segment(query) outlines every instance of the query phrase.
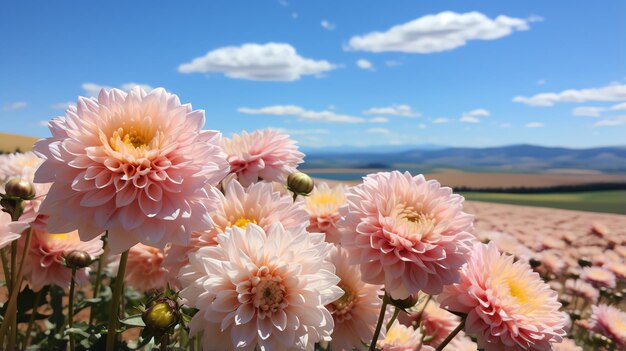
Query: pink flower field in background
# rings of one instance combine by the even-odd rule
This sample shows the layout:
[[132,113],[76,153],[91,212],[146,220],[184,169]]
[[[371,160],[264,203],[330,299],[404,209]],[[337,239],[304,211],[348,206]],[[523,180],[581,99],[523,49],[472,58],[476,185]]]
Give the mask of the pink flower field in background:
[[340,280],[334,273],[336,268],[326,259],[332,245],[324,242],[323,235],[306,233],[303,228],[285,229],[279,224],[272,225],[267,231],[254,224],[250,224],[244,229],[235,226],[217,236],[218,246],[201,248],[190,255],[190,264],[181,270],[180,280],[183,286],[180,294],[184,303],[199,310],[189,324],[192,336],[203,330],[202,342],[204,350],[231,350],[237,348],[252,350],[257,346],[263,349],[272,350],[312,349],[315,342],[330,341],[334,325],[332,315],[325,306],[343,295],[343,291],[337,285]]
[[592,306],[592,313],[589,321],[591,330],[598,332],[606,336],[614,342],[618,350],[626,349],[626,313],[613,306],[609,306],[604,304],[596,305]]
[[271,129],[267,129],[250,132],[243,131],[240,135],[235,134],[230,138],[223,138],[222,145],[230,163],[230,171],[236,175],[240,183],[246,187],[260,179],[268,181],[275,181],[283,184],[289,174],[295,172],[298,165],[303,162],[304,154],[299,151],[294,140],[290,139],[288,135]]
[[462,268],[461,281],[457,284],[446,286],[443,292],[438,298],[442,307],[452,311],[466,313],[465,332],[477,335],[479,347],[487,351],[496,350],[550,350],[551,344],[560,342],[565,335],[566,315],[558,310],[562,306],[557,300],[557,294],[523,261],[513,262],[513,256],[500,253],[493,242],[487,245],[479,243],[474,246],[468,264]]
[[64,115],[48,122],[52,137],[36,142],[35,151],[44,161],[35,174],[35,182],[53,184],[39,211],[48,216],[48,231],[56,234],[77,229],[83,240],[90,240],[108,230],[111,253],[120,253],[139,242],[156,247],[163,247],[169,242],[186,245],[192,232],[210,227],[210,220],[202,201],[208,197],[206,185],[216,185],[228,173],[228,165],[220,145],[221,136],[218,132],[202,130],[204,123],[204,111],[193,110],[189,104],[181,104],[177,96],[160,89],[147,92],[138,87],[127,93],[116,89],[102,90],[97,98],[79,98],[76,106],[69,106]]
[[434,180],[426,181],[422,175],[413,177],[408,172],[402,173],[395,171],[369,175],[363,179],[363,183],[349,189],[346,194],[348,204],[342,214],[346,217],[338,223],[342,232],[341,245],[348,250],[351,257],[351,263],[361,263],[362,280],[372,284],[385,284],[385,289],[393,298],[402,299],[420,291],[430,294],[439,294],[445,285],[458,281],[459,275],[458,269],[465,263],[475,237],[471,233],[473,216],[464,213],[462,207],[463,197],[452,193],[451,188],[443,187]]
[[337,227],[337,223],[341,217],[339,212],[340,208],[346,203],[346,195],[345,197],[346,186],[342,185],[337,185],[331,188],[327,183],[319,183],[314,189],[304,200],[308,212],[310,216],[310,224],[307,230],[310,232],[320,232],[326,234],[326,241],[337,244],[340,244],[340,233]]

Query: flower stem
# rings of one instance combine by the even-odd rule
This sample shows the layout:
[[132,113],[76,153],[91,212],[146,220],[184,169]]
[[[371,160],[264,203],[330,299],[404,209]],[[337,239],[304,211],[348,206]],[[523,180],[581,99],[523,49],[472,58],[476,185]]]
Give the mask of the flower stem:
[[11,275],[8,260],[7,258],[5,249],[3,248],[0,252],[1,261],[2,263],[4,276],[8,291],[10,292],[11,287],[10,283]]
[[[74,308],[75,290],[75,285],[76,269],[74,266],[71,273],[71,279],[69,295],[68,312],[68,327],[71,328],[73,327]],[[70,333],[69,337],[70,345],[70,350],[75,350],[75,342],[73,333]]]
[[32,327],[34,323],[38,308],[41,300],[42,294],[43,289],[41,289],[36,294],[31,314],[26,331],[25,337],[23,343],[22,349],[26,349],[29,343],[31,334]]
[[391,327],[393,323],[396,319],[400,311],[401,310],[397,307],[395,307],[395,309],[391,319],[389,321],[386,326],[386,328],[388,331]]
[[423,306],[418,314],[416,320],[413,322],[417,325],[414,326],[417,328],[419,328],[423,315],[424,312],[428,304],[432,298],[432,295],[428,295],[428,296]]
[[167,350],[169,343],[169,333],[165,333],[162,337],[160,341],[160,350],[163,351],[167,351]]
[[385,292],[385,294],[382,301],[381,308],[376,327],[372,340],[370,344],[369,351],[375,351],[380,332],[383,324],[384,318],[386,312],[386,308],[389,302],[389,298],[387,294]]
[[436,349],[436,351],[442,351],[455,336],[464,328],[465,324],[466,316],[463,316],[460,323],[441,343]]
[[[98,265],[93,292],[93,299],[98,298],[101,286],[102,274],[103,267],[107,251],[107,246],[108,240],[105,238],[103,238],[103,252],[100,256],[98,260]],[[90,309],[89,325],[91,325],[93,321],[95,316],[94,311],[94,305]],[[104,236],[108,236],[108,230],[106,235]]]
[[296,192],[293,192],[293,202],[295,202],[298,195]]
[[122,298],[122,291],[127,260],[128,258],[129,250],[127,250],[122,253],[119,264],[112,300],[111,311],[107,331],[107,338],[106,351],[113,351],[115,347],[117,332],[117,324],[119,316],[118,316],[120,304],[120,298]]
[[16,283],[17,265],[17,240],[14,240],[11,244],[11,275],[10,279],[11,285],[10,283],[11,292]]

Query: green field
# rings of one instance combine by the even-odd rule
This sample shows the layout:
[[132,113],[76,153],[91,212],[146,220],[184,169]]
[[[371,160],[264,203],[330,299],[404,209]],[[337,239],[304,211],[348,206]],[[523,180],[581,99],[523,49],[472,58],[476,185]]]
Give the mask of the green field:
[[575,210],[586,211],[626,214],[626,191],[620,190],[618,191],[578,192],[568,193],[527,194],[503,193],[487,193],[469,192],[461,193],[467,200],[521,205],[546,207]]

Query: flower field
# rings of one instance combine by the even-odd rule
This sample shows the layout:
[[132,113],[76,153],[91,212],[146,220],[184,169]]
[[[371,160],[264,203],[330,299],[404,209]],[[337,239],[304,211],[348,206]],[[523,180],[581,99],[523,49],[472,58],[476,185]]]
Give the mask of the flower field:
[[32,152],[0,155],[2,279],[0,349],[19,350],[355,350],[626,350],[626,216],[469,202],[431,178],[397,171],[368,174],[356,185],[316,183],[298,169],[305,156],[287,134],[274,130],[244,131],[228,139],[215,130],[203,130],[205,114],[161,88],[147,91],[137,86],[127,93],[116,89],[102,89],[97,97],[80,99],[48,124],[52,137],[37,141]]

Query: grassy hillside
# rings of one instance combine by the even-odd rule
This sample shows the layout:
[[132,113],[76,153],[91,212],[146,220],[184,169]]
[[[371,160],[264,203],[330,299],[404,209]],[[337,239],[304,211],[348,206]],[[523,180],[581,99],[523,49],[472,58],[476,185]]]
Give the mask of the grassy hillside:
[[39,138],[25,136],[12,134],[8,133],[0,133],[0,151],[7,153],[14,152],[18,149],[22,151],[27,151],[31,150],[33,145]]
[[510,204],[530,206],[536,206],[575,210],[626,214],[626,191],[614,191],[580,192],[570,193],[536,194],[485,193],[479,193],[467,192],[462,194],[467,200]]

